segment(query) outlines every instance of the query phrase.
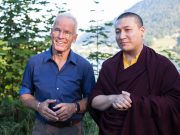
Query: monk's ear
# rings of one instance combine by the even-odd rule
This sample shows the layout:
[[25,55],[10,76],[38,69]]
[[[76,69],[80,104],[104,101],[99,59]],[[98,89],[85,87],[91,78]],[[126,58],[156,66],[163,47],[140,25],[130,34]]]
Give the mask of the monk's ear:
[[142,37],[144,37],[145,31],[145,27],[143,25],[140,29],[141,33],[142,33]]

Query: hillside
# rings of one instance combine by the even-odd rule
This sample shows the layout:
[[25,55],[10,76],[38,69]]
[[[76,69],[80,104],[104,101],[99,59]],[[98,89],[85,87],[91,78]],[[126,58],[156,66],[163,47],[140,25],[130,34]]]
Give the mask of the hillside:
[[[144,24],[146,28],[146,39],[145,39],[148,44],[152,44],[152,40],[155,39],[164,38],[162,37],[174,35],[176,33],[178,35],[175,40],[179,37],[180,37],[180,7],[180,0],[170,0],[143,0],[133,6],[129,9],[126,11],[129,11],[134,12],[138,14],[143,18]],[[115,41],[114,28],[113,26],[110,27],[105,27],[106,31],[110,31],[109,33],[105,33],[108,35],[108,39],[105,40],[111,41],[112,45],[116,45]],[[91,39],[90,36],[92,36],[92,33],[86,33],[78,40],[78,44],[82,44],[82,40],[83,41],[87,39]],[[96,38],[92,41],[96,42]]]
[[[175,64],[179,72],[180,72],[180,7],[180,0],[174,0],[173,2],[170,0],[144,0],[136,4],[126,11],[128,11],[135,12],[141,16],[144,22],[144,25],[146,29],[145,42],[145,44],[156,50],[159,53],[166,56],[167,57]],[[112,26],[106,26],[103,24],[97,27],[102,27],[101,31],[96,31],[97,26],[94,27],[96,28],[91,31],[92,30],[87,30],[85,34],[78,40],[77,45],[74,46],[74,50],[86,57],[93,53],[99,52],[113,55],[119,51],[119,49],[115,41],[115,36],[114,27]],[[109,45],[108,46],[104,44],[104,42],[109,43]],[[103,31],[106,36],[105,38],[103,35]],[[105,22],[108,23],[110,22]]]
[[171,35],[175,33],[180,33],[180,0],[144,0],[136,4],[131,8],[126,11],[129,11],[137,13],[143,18],[144,24],[147,28],[147,35],[153,37],[160,38],[158,37],[163,37],[167,35]]

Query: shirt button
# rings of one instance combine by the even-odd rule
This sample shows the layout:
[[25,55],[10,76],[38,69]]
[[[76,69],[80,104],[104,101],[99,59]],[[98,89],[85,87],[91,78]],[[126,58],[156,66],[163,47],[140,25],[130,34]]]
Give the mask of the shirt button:
[[59,90],[59,88],[56,89]]

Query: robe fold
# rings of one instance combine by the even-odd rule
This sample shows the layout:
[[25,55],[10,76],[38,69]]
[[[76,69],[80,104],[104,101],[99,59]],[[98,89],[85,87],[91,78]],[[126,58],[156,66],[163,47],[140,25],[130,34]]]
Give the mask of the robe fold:
[[99,95],[103,95],[120,94],[124,91],[131,93],[132,107],[126,111],[115,110],[112,106],[103,111],[100,111],[89,107],[89,111],[91,115],[99,127],[99,135],[180,135],[180,76],[175,66],[168,59],[163,56],[158,54],[153,50],[148,47],[144,46],[136,63],[126,69],[123,68],[123,64],[122,51],[118,52],[115,56],[107,60],[102,64],[102,68],[101,70],[96,84],[89,99],[89,106],[91,103],[93,98]]

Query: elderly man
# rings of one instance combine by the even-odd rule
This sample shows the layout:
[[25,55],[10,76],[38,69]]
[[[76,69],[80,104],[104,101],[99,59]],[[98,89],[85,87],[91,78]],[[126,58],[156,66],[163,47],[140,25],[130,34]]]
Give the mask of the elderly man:
[[34,56],[30,59],[26,67],[22,81],[22,85],[20,91],[20,98],[23,103],[28,107],[33,108],[36,112],[36,119],[32,134],[35,135],[84,135],[83,127],[81,122],[83,115],[86,110],[87,103],[87,99],[95,83],[95,80],[92,66],[89,62],[71,50],[72,43],[76,41],[77,35],[77,21],[71,14],[65,13],[57,16],[53,25],[51,32],[52,45],[49,50]]
[[89,102],[91,106],[90,110],[91,114],[99,127],[99,135],[180,135],[180,77],[178,72],[174,65],[166,58],[156,53],[155,51],[144,45],[143,40],[145,28],[144,29],[142,18],[138,15],[131,12],[126,12],[118,17],[115,23],[115,30],[117,43],[121,49],[116,55],[104,62],[96,84],[89,99]]

